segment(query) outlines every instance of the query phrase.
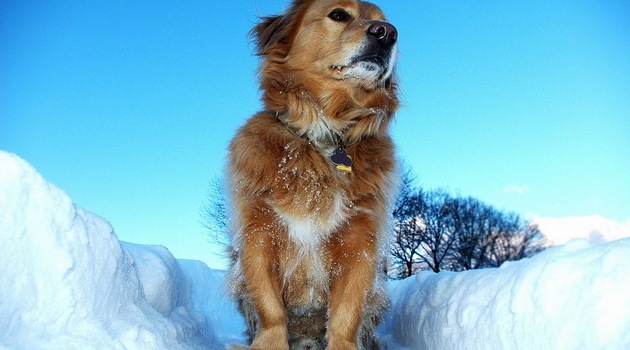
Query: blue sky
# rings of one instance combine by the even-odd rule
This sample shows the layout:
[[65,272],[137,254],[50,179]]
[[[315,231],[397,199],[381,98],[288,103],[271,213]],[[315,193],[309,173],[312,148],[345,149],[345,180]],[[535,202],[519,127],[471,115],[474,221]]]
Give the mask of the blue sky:
[[[218,267],[199,216],[211,181],[222,173],[227,145],[235,130],[260,107],[255,73],[258,61],[246,35],[259,16],[280,12],[287,2],[278,0],[216,1],[110,1],[68,2],[4,0],[0,14],[0,149],[14,152],[33,164],[47,179],[66,191],[79,206],[109,219],[122,241],[166,245],[176,257],[200,259]],[[400,59],[398,67],[404,103],[392,128],[401,158],[412,166],[421,185],[471,195],[503,209],[544,217],[599,215],[623,223],[630,219],[630,5],[626,0],[438,1],[399,0],[378,2],[399,32]]]

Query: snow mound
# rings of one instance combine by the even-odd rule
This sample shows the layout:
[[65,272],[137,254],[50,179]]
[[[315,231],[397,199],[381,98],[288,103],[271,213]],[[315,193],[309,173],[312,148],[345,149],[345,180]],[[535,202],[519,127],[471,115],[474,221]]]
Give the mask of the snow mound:
[[393,306],[381,331],[390,342],[411,349],[547,349],[551,350],[574,349],[630,349],[630,239],[626,239],[595,246],[584,240],[575,240],[564,246],[552,248],[529,259],[506,263],[497,269],[476,270],[457,273],[449,272],[433,273],[425,272],[391,285],[390,291]]
[[223,276],[193,262],[178,263],[166,248],[120,243],[108,221],[77,208],[63,191],[46,182],[29,164],[9,153],[0,152],[0,296],[0,348],[21,349],[201,349],[218,348],[213,315],[222,309],[212,306],[222,299],[218,296]]

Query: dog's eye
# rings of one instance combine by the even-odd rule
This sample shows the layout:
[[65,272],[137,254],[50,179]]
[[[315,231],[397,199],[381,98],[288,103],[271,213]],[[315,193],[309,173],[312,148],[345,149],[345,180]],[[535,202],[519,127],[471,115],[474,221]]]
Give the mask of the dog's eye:
[[339,22],[346,22],[350,20],[352,16],[346,11],[340,8],[336,8],[327,16],[334,21]]

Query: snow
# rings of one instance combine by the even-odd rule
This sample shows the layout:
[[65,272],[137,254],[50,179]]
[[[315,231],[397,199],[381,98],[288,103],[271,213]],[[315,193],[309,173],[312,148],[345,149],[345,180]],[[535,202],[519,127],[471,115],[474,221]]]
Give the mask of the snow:
[[[175,259],[166,247],[138,245],[119,241],[112,227],[105,219],[76,207],[64,192],[47,182],[27,163],[15,155],[0,151],[0,349],[222,349],[224,344],[243,343],[243,320],[227,296],[224,272],[211,270],[203,262]],[[563,246],[552,248],[529,259],[504,264],[500,268],[462,272],[422,273],[402,281],[389,282],[392,307],[378,333],[390,349],[629,349],[630,343],[630,239],[623,239],[603,244],[592,244],[585,240],[572,241]]]
[[592,245],[585,240],[577,240],[563,246],[550,249],[532,258],[503,264],[500,268],[476,270],[457,273],[443,272],[437,274],[425,272],[392,285],[390,292],[393,303],[384,332],[388,338],[393,338],[400,346],[417,349],[630,349],[630,240],[625,239],[602,245]]
[[[47,182],[28,164],[14,155],[0,151],[0,327],[0,348],[17,349],[204,349],[221,348],[220,341],[230,341],[243,331],[238,329],[239,319],[222,286],[224,273],[210,270],[203,263],[191,261],[177,261],[165,247],[145,246],[119,242],[110,224],[102,218],[76,207],[65,193]],[[226,323],[222,319],[225,314],[231,315]]]

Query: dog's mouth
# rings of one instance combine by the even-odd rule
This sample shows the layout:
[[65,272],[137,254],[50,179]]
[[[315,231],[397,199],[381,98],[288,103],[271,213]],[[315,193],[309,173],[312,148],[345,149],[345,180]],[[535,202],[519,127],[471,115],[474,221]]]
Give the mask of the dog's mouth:
[[388,61],[385,57],[389,56],[389,54],[383,53],[379,53],[375,54],[365,54],[357,57],[352,60],[352,64],[366,63],[370,65],[374,65],[383,69],[386,69],[388,65]]
[[374,53],[366,53],[358,55],[352,58],[348,64],[339,64],[331,65],[330,68],[338,79],[357,78],[364,80],[372,80],[375,82],[382,81],[388,78],[392,71],[391,66],[393,65],[392,58],[393,52],[381,50],[380,52]]
[[350,63],[346,65],[338,64],[330,66],[331,69],[342,73],[344,69],[360,64],[364,64],[373,65],[380,68],[384,69],[388,69],[389,63],[390,53],[388,52],[382,51],[377,53],[369,53],[358,55],[350,59]]

